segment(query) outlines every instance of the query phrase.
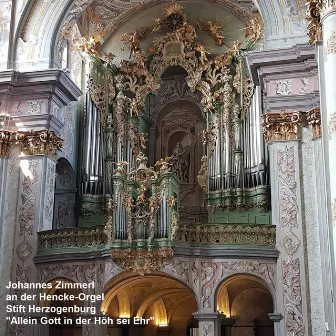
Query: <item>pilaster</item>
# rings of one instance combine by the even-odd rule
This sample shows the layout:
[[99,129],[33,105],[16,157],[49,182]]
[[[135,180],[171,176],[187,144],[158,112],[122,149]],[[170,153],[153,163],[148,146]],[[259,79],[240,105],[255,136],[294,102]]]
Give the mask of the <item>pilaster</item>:
[[305,284],[306,275],[303,240],[302,218],[299,169],[299,150],[298,141],[284,141],[280,142],[276,141],[269,145],[271,173],[272,205],[272,221],[277,227],[276,239],[277,241],[276,245],[280,253],[277,262],[276,282],[277,294],[276,311],[284,315],[284,320],[279,321],[280,335],[307,335],[308,325],[307,309],[306,282]]
[[[36,273],[34,259],[37,248],[37,233],[46,230],[51,230],[53,217],[56,153],[61,149],[63,141],[59,136],[63,126],[61,109],[71,101],[75,101],[81,92],[62,70],[51,69],[51,70],[22,73],[11,71],[0,72],[0,105],[1,121],[4,117],[8,119],[6,123],[1,123],[0,142],[0,165],[2,169],[0,179],[0,212],[1,228],[0,235],[0,274],[4,285],[0,290],[0,304],[5,307],[8,291],[5,287],[10,282],[36,282]],[[0,335],[34,335],[32,326],[11,326],[6,323],[6,310],[2,309],[0,315]],[[17,290],[14,294],[21,294]]]
[[220,336],[220,320],[221,314],[219,313],[194,313],[193,315],[195,319],[197,319],[199,323],[199,336]]

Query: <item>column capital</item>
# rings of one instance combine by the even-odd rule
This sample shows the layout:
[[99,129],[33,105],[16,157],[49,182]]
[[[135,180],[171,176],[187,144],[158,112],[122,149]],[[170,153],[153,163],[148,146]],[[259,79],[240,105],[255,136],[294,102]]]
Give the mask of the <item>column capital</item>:
[[302,111],[294,112],[287,112],[283,111],[279,113],[267,113],[262,116],[262,127],[265,139],[266,142],[281,141],[299,140],[299,126],[306,121],[305,115]]
[[16,132],[16,141],[20,146],[22,152],[26,155],[34,155],[39,154],[48,155],[52,157],[55,157],[57,153],[61,149],[63,145],[63,141],[60,137],[56,136],[54,131],[46,130],[40,130],[42,131]]
[[193,313],[194,318],[200,321],[213,321],[217,320],[220,316],[224,316],[222,314],[218,312],[210,313],[200,312],[202,313],[197,312],[195,313]]
[[12,143],[12,132],[8,131],[2,130],[0,132],[0,158],[8,157],[9,156],[11,141]]
[[307,118],[308,124],[312,126],[313,136],[313,138],[318,138],[322,136],[321,121],[321,117],[320,110],[319,106],[308,111],[307,112]]
[[275,313],[269,313],[268,315],[270,320],[274,322],[280,322],[283,318],[282,314],[274,312]]

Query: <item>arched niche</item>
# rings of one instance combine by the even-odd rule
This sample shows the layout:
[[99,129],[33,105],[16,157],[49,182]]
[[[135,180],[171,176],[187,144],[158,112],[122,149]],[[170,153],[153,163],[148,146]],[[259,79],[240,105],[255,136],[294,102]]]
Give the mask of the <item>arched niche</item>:
[[76,174],[68,160],[61,158],[57,160],[56,168],[55,191],[54,213],[53,224],[53,229],[59,229],[71,227],[75,227],[75,202],[77,190],[76,187]]
[[225,332],[232,336],[247,335],[274,336],[274,327],[273,323],[269,318],[268,314],[273,313],[275,304],[273,294],[264,281],[256,276],[244,275],[236,275],[224,281],[218,288],[216,294],[216,307],[218,311],[225,315],[224,325]]

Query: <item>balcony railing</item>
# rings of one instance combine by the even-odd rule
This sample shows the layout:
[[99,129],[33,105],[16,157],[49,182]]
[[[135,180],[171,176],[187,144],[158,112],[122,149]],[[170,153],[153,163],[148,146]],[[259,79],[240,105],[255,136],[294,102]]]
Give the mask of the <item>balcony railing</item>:
[[107,244],[108,238],[104,231],[104,227],[92,227],[90,228],[74,228],[60,229],[48,231],[39,232],[38,237],[38,251],[44,251],[57,249],[72,248],[95,247]]
[[[276,231],[275,226],[267,225],[200,225],[180,224],[179,228],[177,232],[175,241],[190,243],[216,245],[240,245],[275,246],[276,240]],[[103,227],[94,227],[92,228],[71,228],[40,232],[38,235],[38,248],[39,252],[55,250],[56,249],[81,248],[103,247],[108,243],[108,238]]]
[[197,243],[202,243],[224,245],[250,245],[275,246],[276,240],[276,230],[275,226],[267,225],[189,225],[191,224],[186,225],[180,224],[176,237],[176,240],[184,242]]

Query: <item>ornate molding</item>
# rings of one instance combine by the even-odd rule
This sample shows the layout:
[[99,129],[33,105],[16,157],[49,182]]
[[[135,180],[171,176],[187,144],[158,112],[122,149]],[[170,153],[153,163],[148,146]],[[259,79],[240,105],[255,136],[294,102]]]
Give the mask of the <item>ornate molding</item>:
[[307,120],[309,125],[312,125],[313,137],[316,138],[320,137],[322,136],[321,123],[321,119],[320,108],[315,108],[307,112]]
[[12,140],[12,134],[11,132],[2,130],[1,132],[0,130],[0,158],[8,157],[10,153],[10,148]]
[[169,248],[160,248],[150,251],[147,249],[136,249],[131,250],[127,249],[116,249],[111,251],[111,255],[115,263],[122,268],[127,271],[131,271],[138,274],[143,275],[152,271],[159,270],[169,263],[173,257],[174,253],[173,249]]
[[178,241],[214,244],[225,244],[248,245],[254,245],[275,246],[276,242],[276,230],[275,226],[264,225],[262,226],[236,225],[200,225],[180,224],[176,239]]
[[303,112],[300,111],[296,112],[284,112],[279,113],[267,113],[262,116],[262,126],[265,139],[266,142],[278,141],[299,140],[299,125],[303,124],[305,120]]
[[38,154],[49,155],[53,157],[56,156],[57,152],[62,149],[63,143],[62,139],[56,135],[54,131],[46,130],[37,131],[19,132],[16,133],[16,138],[17,142],[21,147],[21,151],[26,155],[34,155]]
[[106,244],[108,240],[108,237],[105,232],[103,227],[96,227],[92,228],[72,228],[38,232],[38,251],[46,251],[50,250],[67,248],[84,247],[92,247]]

